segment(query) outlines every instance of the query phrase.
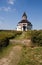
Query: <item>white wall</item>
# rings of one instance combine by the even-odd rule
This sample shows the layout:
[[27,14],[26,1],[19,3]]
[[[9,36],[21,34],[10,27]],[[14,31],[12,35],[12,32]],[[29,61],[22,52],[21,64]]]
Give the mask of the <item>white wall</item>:
[[32,27],[27,25],[27,23],[22,23],[20,23],[22,24],[17,26],[17,31],[23,31],[23,28],[24,24],[25,24],[26,28],[26,32],[27,30],[31,30]]
[[17,26],[17,31],[21,31],[21,26]]

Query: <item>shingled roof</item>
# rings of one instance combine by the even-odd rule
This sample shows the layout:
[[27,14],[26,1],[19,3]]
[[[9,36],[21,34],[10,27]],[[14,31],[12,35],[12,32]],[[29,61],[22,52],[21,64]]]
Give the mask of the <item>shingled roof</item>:
[[22,20],[18,23],[27,23],[27,24],[32,26],[32,24],[27,20]]

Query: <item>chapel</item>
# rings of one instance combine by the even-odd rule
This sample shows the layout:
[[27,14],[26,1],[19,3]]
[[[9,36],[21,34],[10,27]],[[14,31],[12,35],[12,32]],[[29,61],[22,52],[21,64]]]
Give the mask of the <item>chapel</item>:
[[32,29],[32,25],[30,21],[28,19],[27,21],[27,16],[25,12],[24,12],[22,16],[22,19],[19,23],[18,21],[17,27],[17,31],[27,31]]

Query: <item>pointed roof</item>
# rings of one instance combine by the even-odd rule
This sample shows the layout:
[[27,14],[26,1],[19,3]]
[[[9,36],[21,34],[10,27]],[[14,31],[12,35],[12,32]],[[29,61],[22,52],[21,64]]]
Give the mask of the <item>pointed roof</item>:
[[[32,26],[31,22],[26,19],[27,20],[21,20],[18,24],[22,23],[26,23],[31,26]],[[24,12],[23,16],[21,17],[26,16],[27,19],[27,16],[25,12]]]
[[25,16],[27,17],[26,13],[24,12],[22,17]]

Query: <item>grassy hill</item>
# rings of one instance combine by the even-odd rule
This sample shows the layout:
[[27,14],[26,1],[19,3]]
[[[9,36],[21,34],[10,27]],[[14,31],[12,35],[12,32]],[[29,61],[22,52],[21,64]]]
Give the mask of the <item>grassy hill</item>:
[[[29,46],[29,47],[26,45],[23,44],[22,43],[20,44],[20,43],[16,43],[14,44],[14,41],[13,44],[11,42],[9,42],[9,45],[4,47],[4,48],[2,47],[2,49],[0,48],[0,50],[1,52],[0,52],[0,65],[42,65],[42,46],[34,46],[34,47]],[[35,41],[35,43],[33,42],[34,45],[37,43],[39,43],[38,41],[40,41],[40,43],[42,43],[42,31],[40,31],[38,32],[38,31],[27,31],[27,32],[24,31],[24,32],[20,32],[20,31],[17,32],[17,31],[14,31],[13,30],[11,31],[11,30],[10,31],[9,30],[7,31],[7,30],[6,31],[0,31],[0,40],[1,42],[0,42],[0,46],[3,43],[3,44],[6,43],[7,41],[2,41],[7,38],[10,40],[10,39],[16,40],[17,41],[17,40],[25,40],[26,39],[28,40],[28,39],[31,39],[31,36],[33,41]],[[34,38],[36,38],[34,39]],[[3,42],[5,42],[3,43]],[[36,32],[36,33],[35,32]],[[36,40],[35,40],[36,39]]]

